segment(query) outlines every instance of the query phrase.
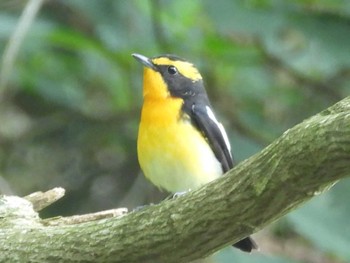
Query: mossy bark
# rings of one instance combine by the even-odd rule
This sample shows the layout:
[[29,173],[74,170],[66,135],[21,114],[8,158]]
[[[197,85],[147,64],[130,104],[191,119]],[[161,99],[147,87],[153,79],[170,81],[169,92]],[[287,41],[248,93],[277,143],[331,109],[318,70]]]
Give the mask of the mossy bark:
[[173,200],[167,200],[121,217],[108,218],[76,224],[61,224],[53,226],[40,219],[29,201],[16,197],[0,197],[0,262],[153,262],[186,262],[209,255],[219,249],[255,232],[279,218],[309,199],[327,189],[340,179],[350,175],[350,96],[335,105],[289,130],[261,152],[242,162],[224,176],[198,190],[190,192]]

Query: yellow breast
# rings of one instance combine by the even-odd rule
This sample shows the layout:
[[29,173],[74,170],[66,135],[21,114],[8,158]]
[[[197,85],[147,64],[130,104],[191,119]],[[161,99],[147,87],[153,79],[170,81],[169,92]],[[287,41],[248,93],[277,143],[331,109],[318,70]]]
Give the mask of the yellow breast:
[[190,189],[194,189],[222,175],[222,169],[208,143],[199,131],[187,120],[174,113],[179,113],[182,106],[182,99],[169,98],[165,100],[155,100],[145,99],[143,106],[138,138],[138,156],[141,167],[146,177],[154,184],[159,187],[171,192],[185,191]]

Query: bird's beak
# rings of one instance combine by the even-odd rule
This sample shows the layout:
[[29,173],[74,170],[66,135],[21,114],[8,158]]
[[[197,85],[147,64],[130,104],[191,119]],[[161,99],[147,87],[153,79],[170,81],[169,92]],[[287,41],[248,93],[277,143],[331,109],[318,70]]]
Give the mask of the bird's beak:
[[156,66],[152,63],[151,59],[148,58],[140,54],[134,54],[136,53],[132,54],[133,57],[140,62],[145,66],[154,70],[157,70]]

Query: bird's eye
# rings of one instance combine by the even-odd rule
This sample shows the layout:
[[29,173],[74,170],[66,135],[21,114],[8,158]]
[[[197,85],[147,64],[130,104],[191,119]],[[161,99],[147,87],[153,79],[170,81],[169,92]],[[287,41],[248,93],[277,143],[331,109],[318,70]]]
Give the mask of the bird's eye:
[[174,75],[178,73],[178,71],[176,67],[174,66],[169,66],[168,69],[167,68],[169,74]]

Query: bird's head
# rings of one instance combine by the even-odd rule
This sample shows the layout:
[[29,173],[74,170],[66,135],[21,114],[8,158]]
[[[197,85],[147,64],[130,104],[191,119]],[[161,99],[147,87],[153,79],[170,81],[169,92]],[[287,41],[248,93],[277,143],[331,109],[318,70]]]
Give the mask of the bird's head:
[[174,55],[163,55],[151,58],[149,58],[139,54],[133,54],[133,57],[143,64],[145,66],[144,73],[143,96],[146,98],[166,98],[170,97],[181,98],[185,100],[200,94],[206,94],[203,85],[202,77],[196,67],[191,63]]

